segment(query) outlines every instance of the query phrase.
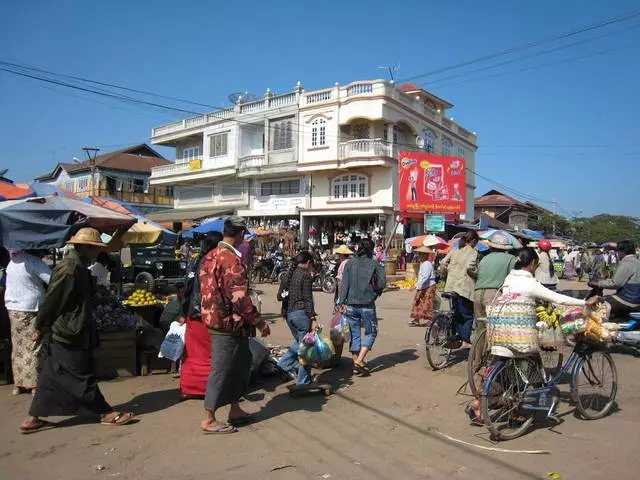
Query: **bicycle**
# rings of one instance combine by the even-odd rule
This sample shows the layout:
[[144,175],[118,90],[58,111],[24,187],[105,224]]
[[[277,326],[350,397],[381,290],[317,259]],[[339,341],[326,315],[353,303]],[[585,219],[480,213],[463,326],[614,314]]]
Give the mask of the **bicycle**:
[[446,367],[450,362],[453,351],[460,348],[462,341],[457,337],[452,302],[452,294],[448,293],[443,293],[442,298],[447,299],[449,303],[449,311],[439,310],[435,312],[433,320],[426,330],[425,335],[426,356],[429,364],[433,370],[440,370]]
[[[493,358],[487,340],[486,342],[487,329],[486,324],[488,319],[479,318],[475,321],[482,324],[472,340],[467,363],[467,383],[471,392],[474,397],[478,398],[481,392],[481,387],[487,368],[493,363]],[[563,346],[549,348],[543,347],[540,351],[543,366],[548,373],[553,374],[561,369],[564,357]]]
[[[505,347],[492,347],[492,353],[496,358],[487,371],[486,378],[482,388],[481,407],[482,417],[493,439],[498,440],[509,440],[517,438],[527,433],[533,424],[536,412],[546,412],[547,418],[554,418],[554,414],[560,399],[560,393],[557,385],[564,376],[571,371],[571,400],[576,403],[577,412],[583,419],[592,420],[601,418],[609,414],[613,408],[617,391],[617,371],[614,360],[602,344],[589,341],[581,335],[577,335],[575,345],[566,363],[556,375],[548,380],[539,354],[515,354]],[[585,391],[589,388],[602,391],[590,394]]]

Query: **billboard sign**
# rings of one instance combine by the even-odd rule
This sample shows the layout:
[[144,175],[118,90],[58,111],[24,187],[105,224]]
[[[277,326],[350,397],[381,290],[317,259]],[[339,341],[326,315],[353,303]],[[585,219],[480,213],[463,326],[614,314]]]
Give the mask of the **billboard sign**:
[[424,223],[425,233],[432,232],[445,232],[445,215],[435,215],[425,214],[425,219]]
[[466,185],[465,162],[463,158],[451,157],[425,153],[401,151],[399,155],[399,209],[401,213],[409,212],[432,213],[464,213]]

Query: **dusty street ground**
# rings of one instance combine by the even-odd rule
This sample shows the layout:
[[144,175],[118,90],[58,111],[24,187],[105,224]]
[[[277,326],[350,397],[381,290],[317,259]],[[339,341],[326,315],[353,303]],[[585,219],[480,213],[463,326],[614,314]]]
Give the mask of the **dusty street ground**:
[[[618,478],[637,478],[640,406],[640,360],[628,354],[615,354],[619,378],[617,401],[620,409],[608,418],[591,422],[576,419],[569,404],[560,406],[564,422],[551,430],[542,427],[520,439],[496,445],[489,441],[486,429],[469,427],[461,407],[468,398],[455,394],[466,378],[465,362],[438,373],[426,368],[423,344],[424,330],[406,326],[412,291],[387,292],[378,302],[379,337],[369,362],[374,372],[370,378],[353,378],[346,358],[341,369],[322,373],[339,390],[332,396],[291,399],[282,383],[271,380],[253,390],[244,403],[245,409],[258,413],[259,422],[229,436],[205,436],[199,430],[202,401],[178,402],[178,380],[163,374],[101,383],[107,399],[119,408],[136,411],[139,422],[122,428],[106,427],[80,419],[58,419],[61,428],[23,437],[17,432],[20,421],[29,408],[29,396],[11,397],[11,387],[0,387],[0,479],[11,479],[187,479],[218,478],[229,479],[386,479],[441,478],[480,479],[548,478],[546,472],[558,472],[563,479]],[[491,452],[444,438],[440,433],[470,444],[514,450],[551,450],[549,455]],[[263,311],[274,318],[279,310],[274,287],[265,287]],[[271,343],[290,344],[289,331],[279,318],[273,325]],[[317,306],[326,324],[329,320],[332,297],[317,293]]]

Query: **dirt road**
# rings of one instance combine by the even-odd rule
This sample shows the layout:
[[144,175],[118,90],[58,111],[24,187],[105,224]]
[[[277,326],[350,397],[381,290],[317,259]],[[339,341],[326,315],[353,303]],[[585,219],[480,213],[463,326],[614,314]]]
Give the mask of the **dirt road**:
[[[178,380],[164,374],[105,382],[101,385],[109,402],[137,413],[139,422],[122,428],[101,426],[82,419],[50,419],[60,422],[60,428],[23,437],[16,430],[29,405],[29,396],[11,397],[9,387],[0,387],[0,479],[35,479],[200,479],[204,478],[280,480],[291,479],[389,479],[440,478],[483,479],[548,478],[546,472],[558,472],[563,479],[618,478],[637,478],[640,404],[639,360],[628,354],[615,354],[619,375],[618,412],[605,419],[589,422],[575,418],[570,405],[561,405],[563,423],[552,429],[541,428],[518,440],[497,445],[489,441],[486,429],[469,427],[462,409],[467,397],[455,394],[465,381],[466,371],[464,362],[438,373],[426,368],[423,343],[424,330],[406,326],[412,291],[387,292],[378,302],[379,336],[369,362],[374,374],[367,378],[352,377],[349,364],[345,357],[342,368],[321,373],[338,391],[331,397],[290,398],[284,385],[274,380],[257,387],[248,395],[243,407],[258,414],[258,422],[231,436],[204,436],[198,428],[202,409],[202,401],[178,402]],[[279,310],[274,287],[264,287],[263,311],[275,318]],[[273,325],[271,343],[290,344],[290,332],[278,318]],[[317,294],[316,302],[323,319],[328,323],[332,296]],[[514,450],[550,450],[550,454],[501,453],[482,449],[493,447]]]

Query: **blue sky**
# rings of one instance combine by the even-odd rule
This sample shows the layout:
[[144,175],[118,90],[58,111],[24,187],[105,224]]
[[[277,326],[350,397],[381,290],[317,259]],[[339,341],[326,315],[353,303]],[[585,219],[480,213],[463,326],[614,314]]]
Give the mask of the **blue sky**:
[[[639,8],[637,0],[496,1],[442,0],[392,2],[374,1],[243,1],[136,1],[114,0],[107,2],[26,0],[0,3],[0,59],[220,106],[228,106],[227,93],[244,90],[262,94],[267,87],[276,92],[289,91],[299,79],[308,90],[356,80],[385,77],[380,65],[400,64],[398,76],[402,79],[607,19]],[[560,213],[589,215],[602,212],[640,216],[638,194],[640,151],[640,26],[640,17],[585,34],[487,62],[418,79],[426,88],[456,105],[449,115],[480,137],[475,170],[484,177],[541,200],[540,205],[551,207],[551,199],[556,198]],[[0,164],[15,180],[24,181],[51,170],[55,162],[81,158],[83,145],[100,145],[105,151],[147,141],[152,127],[180,118],[180,114],[155,112],[0,72]],[[479,72],[480,68],[603,35],[589,42]],[[486,180],[478,179],[478,194],[498,186]]]

